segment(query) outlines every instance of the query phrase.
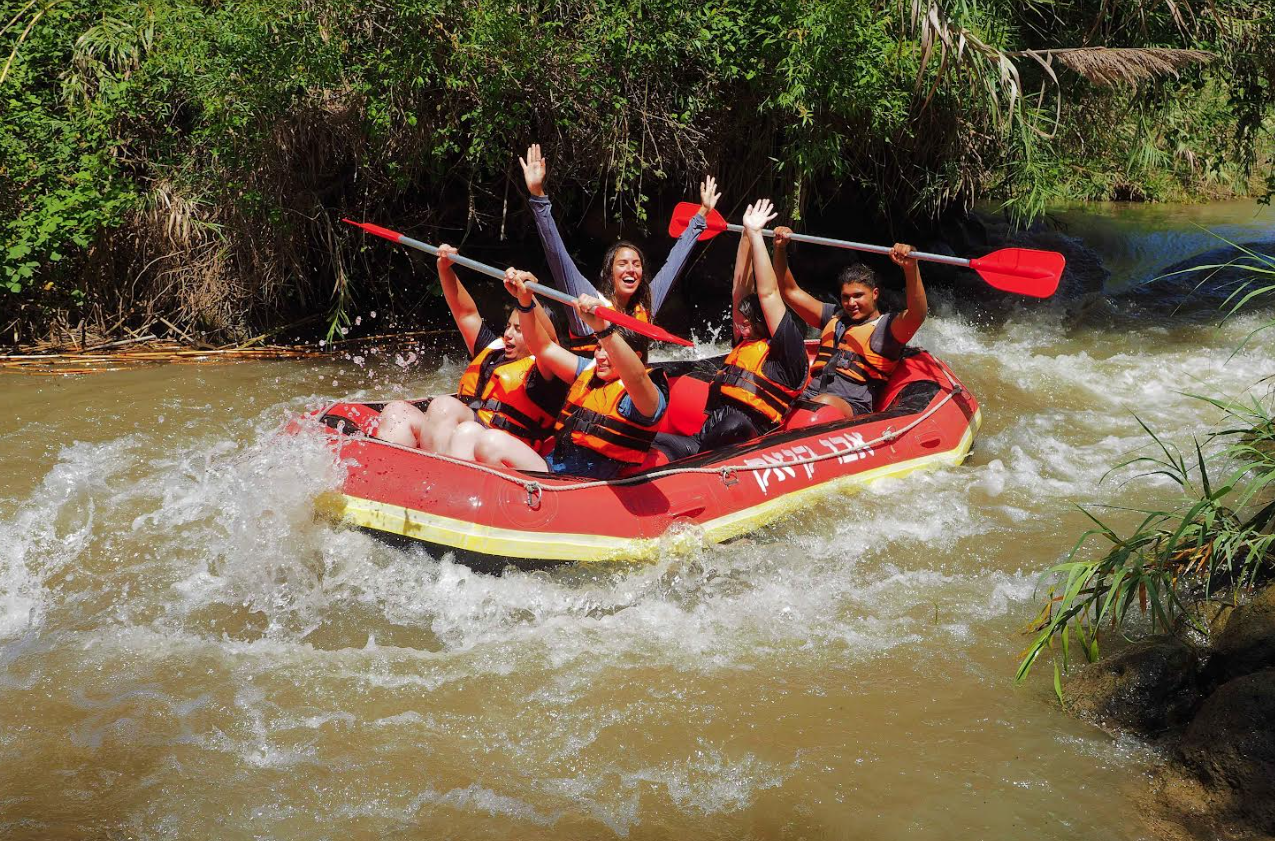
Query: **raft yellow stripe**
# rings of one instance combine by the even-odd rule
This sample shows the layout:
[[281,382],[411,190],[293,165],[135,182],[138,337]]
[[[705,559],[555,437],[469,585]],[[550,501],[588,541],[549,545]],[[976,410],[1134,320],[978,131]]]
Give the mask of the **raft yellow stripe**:
[[[657,559],[662,548],[668,548],[668,538],[629,538],[573,533],[535,532],[487,526],[332,491],[320,496],[315,507],[332,519],[342,523],[483,554],[516,558],[588,562],[615,561],[651,561]],[[966,458],[982,421],[981,409],[975,413],[957,446],[949,450],[833,479],[781,495],[751,507],[707,521],[695,529],[710,543],[718,543],[756,530],[831,493],[847,493],[884,478],[899,477],[921,470],[960,465]]]

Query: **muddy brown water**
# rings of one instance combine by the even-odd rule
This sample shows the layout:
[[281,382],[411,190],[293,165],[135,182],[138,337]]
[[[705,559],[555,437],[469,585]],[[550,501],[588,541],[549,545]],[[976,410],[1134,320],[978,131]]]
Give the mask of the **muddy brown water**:
[[[1047,665],[1019,688],[1012,681],[1024,625],[1039,609],[1038,572],[1064,557],[1087,524],[1076,505],[1155,505],[1172,495],[1164,482],[1101,478],[1112,464],[1145,444],[1134,414],[1178,443],[1210,429],[1218,414],[1180,392],[1239,395],[1271,371],[1272,335],[1259,334],[1237,355],[1232,350],[1262,319],[1249,315],[1223,327],[1138,313],[1094,328],[1075,300],[1023,305],[995,323],[981,323],[941,290],[919,341],[945,358],[983,401],[985,425],[966,467],[879,484],[865,494],[830,499],[741,542],[668,557],[654,565],[483,576],[423,550],[406,550],[314,520],[312,500],[340,479],[317,435],[280,436],[286,419],[339,397],[390,397],[450,390],[461,368],[459,354],[399,364],[392,353],[338,360],[165,367],[62,379],[3,375],[5,419],[0,436],[0,836],[7,838],[997,838],[1154,838],[1142,815],[1153,751],[1068,718],[1054,703]],[[1106,252],[1125,286],[1213,246],[1189,221],[1202,215],[1260,233],[1271,225],[1248,204],[1223,207],[1071,210],[1069,232]]]

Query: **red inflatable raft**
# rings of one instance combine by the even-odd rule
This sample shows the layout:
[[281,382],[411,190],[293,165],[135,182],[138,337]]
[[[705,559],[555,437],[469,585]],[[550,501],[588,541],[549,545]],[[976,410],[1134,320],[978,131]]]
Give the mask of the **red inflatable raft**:
[[[750,442],[669,463],[657,453],[632,474],[605,481],[490,467],[371,439],[381,404],[338,403],[317,414],[340,457],[351,465],[341,491],[324,495],[319,506],[340,521],[380,534],[417,540],[459,553],[467,562],[483,565],[649,560],[658,556],[662,543],[682,533],[697,541],[720,542],[748,533],[834,492],[849,491],[880,478],[960,464],[969,451],[981,420],[978,403],[943,363],[925,351],[915,351],[901,362],[882,397],[881,411],[847,421],[829,407],[819,412],[797,411],[784,428]],[[702,422],[707,385],[721,362],[720,358],[687,362],[659,363],[671,377],[671,399],[663,430],[691,435]]]

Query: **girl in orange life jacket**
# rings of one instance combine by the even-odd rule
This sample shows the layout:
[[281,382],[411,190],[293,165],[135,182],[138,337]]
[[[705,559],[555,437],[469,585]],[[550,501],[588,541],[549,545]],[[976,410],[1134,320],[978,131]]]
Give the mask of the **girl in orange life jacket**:
[[713,381],[707,405],[708,416],[701,431],[691,439],[660,433],[655,445],[673,459],[682,458],[704,449],[714,449],[761,436],[777,428],[807,382],[808,366],[802,328],[785,306],[760,230],[775,216],[771,202],[765,198],[748,207],[743,219],[744,231],[737,254],[732,293],[734,331],[737,342]]
[[904,346],[915,334],[926,318],[928,308],[917,259],[908,256],[913,250],[912,246],[896,242],[890,255],[892,260],[904,269],[907,306],[903,312],[882,315],[877,308],[879,291],[875,274],[870,267],[860,263],[847,267],[839,276],[840,306],[820,302],[798,286],[787,264],[788,227],[775,228],[775,268],[784,300],[806,323],[822,331],[820,349],[812,366],[810,382],[802,396],[803,401],[836,406],[847,417],[874,412],[874,403],[902,355]]
[[[439,249],[437,264],[444,295],[472,359],[461,379],[456,398],[442,395],[433,399],[424,413],[406,401],[392,401],[382,411],[375,437],[399,444],[439,452],[459,458],[473,459],[474,433],[460,434],[463,423],[474,421],[533,442],[548,436],[567,389],[563,385],[538,373],[528,351],[516,313],[512,313],[500,337],[482,319],[471,296],[456,276],[450,260],[456,249],[444,243]],[[537,305],[534,316],[553,329],[546,313]]]
[[[652,322],[689,256],[697,238],[705,229],[707,216],[720,198],[714,177],[709,176],[700,184],[701,207],[671,250],[665,264],[650,283],[645,282],[643,254],[633,243],[622,240],[612,245],[605,255],[597,286],[589,282],[578,269],[567,251],[552,215],[552,210],[544,188],[547,172],[547,162],[538,145],[531,145],[525,158],[520,158],[535,220],[555,285],[575,296],[589,295],[610,300],[615,308],[644,321]],[[597,343],[577,314],[570,312],[570,339],[563,344],[574,352],[590,358]]]
[[[604,479],[612,477],[626,464],[641,463],[650,447],[659,421],[667,407],[667,379],[659,372],[648,371],[645,360],[647,340],[616,328],[593,314],[593,308],[606,303],[591,296],[582,296],[574,306],[583,323],[599,337],[593,361],[583,359],[550,339],[530,314],[520,313],[525,337],[541,371],[570,384],[570,391],[557,421],[554,448],[545,459],[524,443],[486,431],[481,434],[475,448],[476,460],[486,464]],[[523,307],[532,299],[524,284],[536,280],[530,273],[511,270],[506,274],[506,286]]]

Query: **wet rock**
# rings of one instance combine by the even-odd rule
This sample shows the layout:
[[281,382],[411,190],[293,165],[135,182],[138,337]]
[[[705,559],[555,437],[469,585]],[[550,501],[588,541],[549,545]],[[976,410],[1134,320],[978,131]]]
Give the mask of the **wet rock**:
[[1269,587],[1259,592],[1250,602],[1234,609],[1213,641],[1214,653],[1209,666],[1210,677],[1220,682],[1275,666],[1275,587]]
[[1068,682],[1066,696],[1074,712],[1101,725],[1151,735],[1186,721],[1199,703],[1200,657],[1192,646],[1173,638],[1154,638],[1133,645],[1120,653],[1088,666]]
[[1221,805],[1242,816],[1252,829],[1275,834],[1275,669],[1266,669],[1226,682],[1207,699],[1184,733],[1180,745],[1181,760],[1218,796]]

